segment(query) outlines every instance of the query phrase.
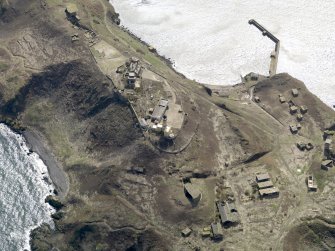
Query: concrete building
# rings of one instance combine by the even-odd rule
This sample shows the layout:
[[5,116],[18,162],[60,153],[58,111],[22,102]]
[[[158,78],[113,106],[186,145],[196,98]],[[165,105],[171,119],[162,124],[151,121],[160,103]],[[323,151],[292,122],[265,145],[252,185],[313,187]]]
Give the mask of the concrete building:
[[268,173],[263,173],[261,174],[257,174],[256,177],[256,181],[258,182],[262,182],[270,180],[270,177]]
[[127,76],[127,88],[133,89],[135,88],[136,78],[136,74],[133,72],[129,72]]
[[300,121],[304,120],[303,119],[303,115],[299,113],[297,116],[297,120]]
[[273,187],[273,184],[271,180],[267,180],[269,181],[259,182],[257,183],[258,189],[263,189]]
[[279,99],[280,103],[285,103],[286,101],[285,97],[284,97],[281,95],[279,95]]
[[314,180],[314,178],[311,174],[309,177],[308,175],[307,182],[307,186],[309,191],[317,191],[317,185]]
[[299,95],[299,91],[296,89],[292,89],[292,93],[293,97],[297,97]]
[[138,58],[134,57],[131,57],[129,63],[128,67],[127,67],[129,72],[131,72],[135,73],[136,77],[139,78],[141,77],[142,67]]
[[212,233],[213,235],[213,239],[215,240],[219,240],[223,239],[223,233],[222,228],[220,223],[212,223],[211,226]]
[[332,137],[330,136],[328,136],[325,141],[325,144],[324,145],[326,150],[329,150],[331,147],[332,141]]
[[302,105],[301,107],[300,105],[300,109],[301,113],[305,114],[306,113],[308,112],[308,108],[306,106]]
[[211,233],[211,227],[206,227],[202,229],[201,236],[204,238],[210,237]]
[[291,105],[289,109],[291,114],[293,114],[297,112],[298,111],[298,107],[294,105],[292,105],[292,107]]
[[278,188],[275,187],[271,187],[271,188],[260,189],[259,192],[260,196],[263,197],[274,197],[279,195],[279,191]]
[[196,186],[191,183],[188,183],[184,184],[184,191],[187,197],[188,197],[193,201],[197,202],[199,201],[201,197],[201,193]]
[[272,182],[268,173],[263,173],[265,174],[260,174],[256,176],[257,185],[259,190],[259,193],[261,197],[267,197],[265,196],[272,197],[279,195],[279,190],[275,187],[274,187]]
[[171,140],[175,138],[176,137],[172,130],[173,129],[169,126],[166,126],[164,130],[164,137]]
[[328,171],[329,169],[333,167],[333,161],[331,160],[324,160],[323,162],[322,160],[321,167],[321,168]]
[[148,128],[148,124],[144,118],[141,118],[139,121],[140,127],[143,129],[147,129]]
[[250,73],[250,79],[253,81],[257,81],[259,78],[259,74],[255,73],[251,72],[253,73]]
[[168,100],[162,99],[161,99],[155,108],[153,112],[151,117],[152,121],[158,120],[156,121],[161,121],[165,113],[168,108]]
[[292,134],[296,134],[298,131],[298,129],[296,125],[290,125],[289,127]]
[[223,226],[228,227],[239,223],[239,216],[238,212],[234,203],[230,203],[226,202],[225,203],[221,202],[217,202],[216,204],[219,212],[221,221],[223,225]]
[[187,237],[191,235],[192,231],[189,227],[186,228],[181,231],[181,233],[183,237]]
[[136,89],[140,88],[140,80],[142,73],[142,66],[138,58],[134,57],[131,57],[126,63],[118,67],[116,72],[120,74],[123,74],[123,77],[126,81],[126,88],[132,89]]

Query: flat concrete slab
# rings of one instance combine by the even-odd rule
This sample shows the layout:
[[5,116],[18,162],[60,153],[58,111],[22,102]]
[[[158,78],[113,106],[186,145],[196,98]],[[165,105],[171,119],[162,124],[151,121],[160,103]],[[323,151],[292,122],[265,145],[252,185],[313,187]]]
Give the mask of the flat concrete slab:
[[167,124],[173,128],[177,129],[181,129],[183,122],[184,117],[183,112],[178,112],[182,109],[180,105],[173,103],[169,105],[169,109],[165,113],[167,117]]
[[92,53],[96,60],[101,70],[106,74],[110,75],[111,73],[115,73],[117,68],[118,67],[123,64],[127,61],[127,58],[122,55],[117,49],[106,42],[102,40],[96,44],[91,48],[96,51],[92,51]]

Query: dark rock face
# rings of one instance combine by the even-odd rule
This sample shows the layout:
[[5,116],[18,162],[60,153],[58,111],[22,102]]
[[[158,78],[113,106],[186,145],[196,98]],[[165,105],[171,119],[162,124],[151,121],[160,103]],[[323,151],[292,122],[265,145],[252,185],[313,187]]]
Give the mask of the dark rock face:
[[[64,229],[67,233],[66,238],[68,244],[65,249],[60,248],[60,250],[74,251],[85,250],[98,250],[102,251],[113,250],[131,250],[138,251],[145,250],[162,251],[166,250],[164,241],[159,233],[153,230],[149,229],[139,233],[130,227],[125,227],[120,229],[112,230],[104,223],[82,223],[84,224],[73,225],[69,225]],[[43,225],[39,228],[34,230],[31,234],[32,240],[30,241],[31,247],[33,251],[42,250],[50,250],[57,245],[46,241],[52,233],[49,226]],[[62,246],[58,242],[57,246]]]
[[95,67],[87,67],[86,64],[75,61],[70,63],[54,65],[47,67],[43,73],[39,74],[33,75],[28,84],[23,87],[16,96],[5,105],[3,111],[8,114],[13,115],[17,115],[17,113],[22,112],[29,101],[34,96],[48,98],[52,99],[53,102],[58,103],[59,107],[63,109],[64,112],[73,112],[80,118],[91,117],[97,114],[113,102],[118,102],[117,98],[113,93],[109,92],[105,85],[108,85],[107,78],[104,78],[102,74],[94,74]]
[[47,240],[47,239],[50,235],[51,231],[50,226],[46,224],[43,224],[42,226],[33,230],[30,235],[31,238],[30,243],[31,249],[32,251],[43,250],[51,250],[52,248],[52,244],[50,244]]
[[334,250],[335,246],[335,229],[334,222],[327,222],[322,219],[315,219],[310,221],[304,222],[292,229],[290,231],[286,236],[284,240],[284,250],[294,251],[297,250]]
[[112,83],[102,74],[99,71],[95,65],[90,66],[83,62],[73,61],[73,62],[54,65],[47,67],[43,73],[33,75],[28,83],[22,88],[16,96],[5,104],[2,109],[2,114],[13,119],[25,111],[26,107],[39,100],[46,99],[52,104],[56,112],[66,120],[69,115],[79,123],[88,123],[84,134],[91,145],[88,149],[105,150],[109,147],[122,147],[128,145],[136,139],[141,136],[140,130],[134,127],[134,116],[126,103],[120,99],[118,95],[108,88]]
[[58,211],[59,210],[63,208],[64,206],[61,202],[54,198],[52,198],[54,197],[50,195],[46,197],[45,202],[49,204]]

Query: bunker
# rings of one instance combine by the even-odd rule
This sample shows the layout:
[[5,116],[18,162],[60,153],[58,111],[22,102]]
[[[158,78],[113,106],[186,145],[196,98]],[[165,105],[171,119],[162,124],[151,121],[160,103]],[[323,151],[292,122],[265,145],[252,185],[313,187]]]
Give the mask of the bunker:
[[298,129],[296,125],[290,125],[289,127],[292,134],[296,134],[298,131]]
[[323,162],[322,160],[321,167],[321,168],[328,171],[329,169],[333,167],[333,161],[331,160],[324,160]]
[[66,6],[65,12],[68,20],[72,23],[76,25],[79,23],[80,19],[78,15],[78,9],[76,4],[72,3],[68,3]]
[[192,231],[189,227],[186,228],[181,231],[181,233],[183,237],[187,237],[191,235]]
[[196,186],[191,183],[186,183],[184,186],[184,191],[187,197],[191,199],[192,201],[197,202],[199,201],[201,197],[201,193]]
[[297,112],[298,111],[298,107],[294,105],[290,106],[289,110],[290,108],[290,113],[293,114]]
[[211,228],[213,235],[213,239],[216,240],[222,240],[223,238],[223,233],[222,228],[220,224],[221,223],[213,223],[211,224]]
[[281,95],[279,95],[279,99],[280,103],[285,103],[286,101],[285,97],[284,97]]
[[292,93],[293,97],[298,97],[299,93],[299,91],[298,90],[294,88],[293,90],[292,88]]

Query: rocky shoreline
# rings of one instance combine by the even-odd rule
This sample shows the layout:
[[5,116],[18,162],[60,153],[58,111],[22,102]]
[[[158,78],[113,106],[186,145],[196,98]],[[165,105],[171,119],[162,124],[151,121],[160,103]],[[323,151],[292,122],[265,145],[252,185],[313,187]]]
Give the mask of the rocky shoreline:
[[54,156],[51,152],[45,141],[41,137],[38,133],[28,129],[23,131],[22,134],[25,139],[28,146],[31,151],[37,153],[47,167],[49,175],[55,188],[55,195],[59,196],[61,200],[64,199],[69,189],[69,183],[68,179],[59,162],[56,161]]

